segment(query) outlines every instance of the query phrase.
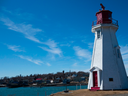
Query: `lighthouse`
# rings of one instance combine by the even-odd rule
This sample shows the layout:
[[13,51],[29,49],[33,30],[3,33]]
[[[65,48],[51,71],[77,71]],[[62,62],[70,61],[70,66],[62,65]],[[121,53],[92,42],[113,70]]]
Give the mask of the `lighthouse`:
[[108,10],[105,10],[105,7],[101,4],[100,3],[102,10],[98,10],[100,11],[96,13],[97,20],[93,22],[91,31],[95,34],[95,38],[94,43],[93,52],[91,65],[89,79],[88,85],[88,89],[93,90],[107,90],[128,89],[128,81],[126,72],[122,58],[120,50],[120,47],[117,40],[116,35],[116,31],[117,31],[119,26],[118,25],[118,21],[112,18],[112,12]]

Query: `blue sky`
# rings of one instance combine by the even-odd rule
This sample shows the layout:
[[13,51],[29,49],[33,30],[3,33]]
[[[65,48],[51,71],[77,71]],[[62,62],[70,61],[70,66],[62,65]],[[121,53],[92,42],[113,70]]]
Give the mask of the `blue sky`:
[[100,4],[101,3],[107,8],[104,8],[113,12],[113,18],[119,21],[119,28],[116,34],[117,36],[118,42],[121,47],[121,50],[126,69],[128,70],[128,36],[127,28],[128,22],[128,1],[126,0],[68,0],[12,0],[1,0],[0,3],[0,77],[8,76],[9,77],[19,75],[24,75],[22,76],[33,74],[37,74],[54,73],[59,72],[64,70],[67,71],[71,70],[72,71],[83,71],[87,72],[89,70],[91,63],[91,59],[93,47],[94,39],[94,33],[91,32],[92,21],[96,20],[95,13],[101,9]]

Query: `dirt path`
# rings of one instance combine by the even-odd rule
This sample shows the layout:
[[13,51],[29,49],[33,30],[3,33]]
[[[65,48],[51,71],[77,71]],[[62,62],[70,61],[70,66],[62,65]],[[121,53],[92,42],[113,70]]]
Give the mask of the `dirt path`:
[[119,91],[90,91],[87,89],[83,89],[79,90],[69,91],[69,93],[59,92],[55,94],[49,95],[52,96],[128,96],[128,90],[123,91],[125,90]]

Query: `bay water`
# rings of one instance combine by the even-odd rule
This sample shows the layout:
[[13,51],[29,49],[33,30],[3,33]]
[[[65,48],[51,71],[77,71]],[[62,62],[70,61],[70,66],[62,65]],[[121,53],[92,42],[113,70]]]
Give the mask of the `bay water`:
[[[38,87],[25,87],[13,88],[1,87],[0,90],[0,96],[49,96],[51,94],[59,92],[66,90],[66,86],[53,86],[49,87],[40,87],[42,88]],[[82,86],[76,85],[78,86],[67,86],[67,89],[71,90],[86,89],[87,89],[87,85],[80,85]]]

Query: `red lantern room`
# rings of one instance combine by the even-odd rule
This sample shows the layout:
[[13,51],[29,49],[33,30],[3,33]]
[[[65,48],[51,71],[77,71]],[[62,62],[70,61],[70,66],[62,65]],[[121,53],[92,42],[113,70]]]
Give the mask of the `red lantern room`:
[[[97,17],[96,23],[95,21],[93,22],[92,26],[97,25],[97,24],[110,24],[110,23],[116,24],[118,26],[118,21],[117,20],[112,19],[112,12],[108,10],[105,10],[105,7],[102,4],[100,4],[101,5],[102,10],[99,10],[99,12],[96,13],[96,17]],[[95,24],[94,24],[95,23]]]
[[104,10],[100,11],[96,13],[97,19],[97,24],[100,24],[103,23],[101,24],[106,23],[112,23],[112,12],[108,10]]

